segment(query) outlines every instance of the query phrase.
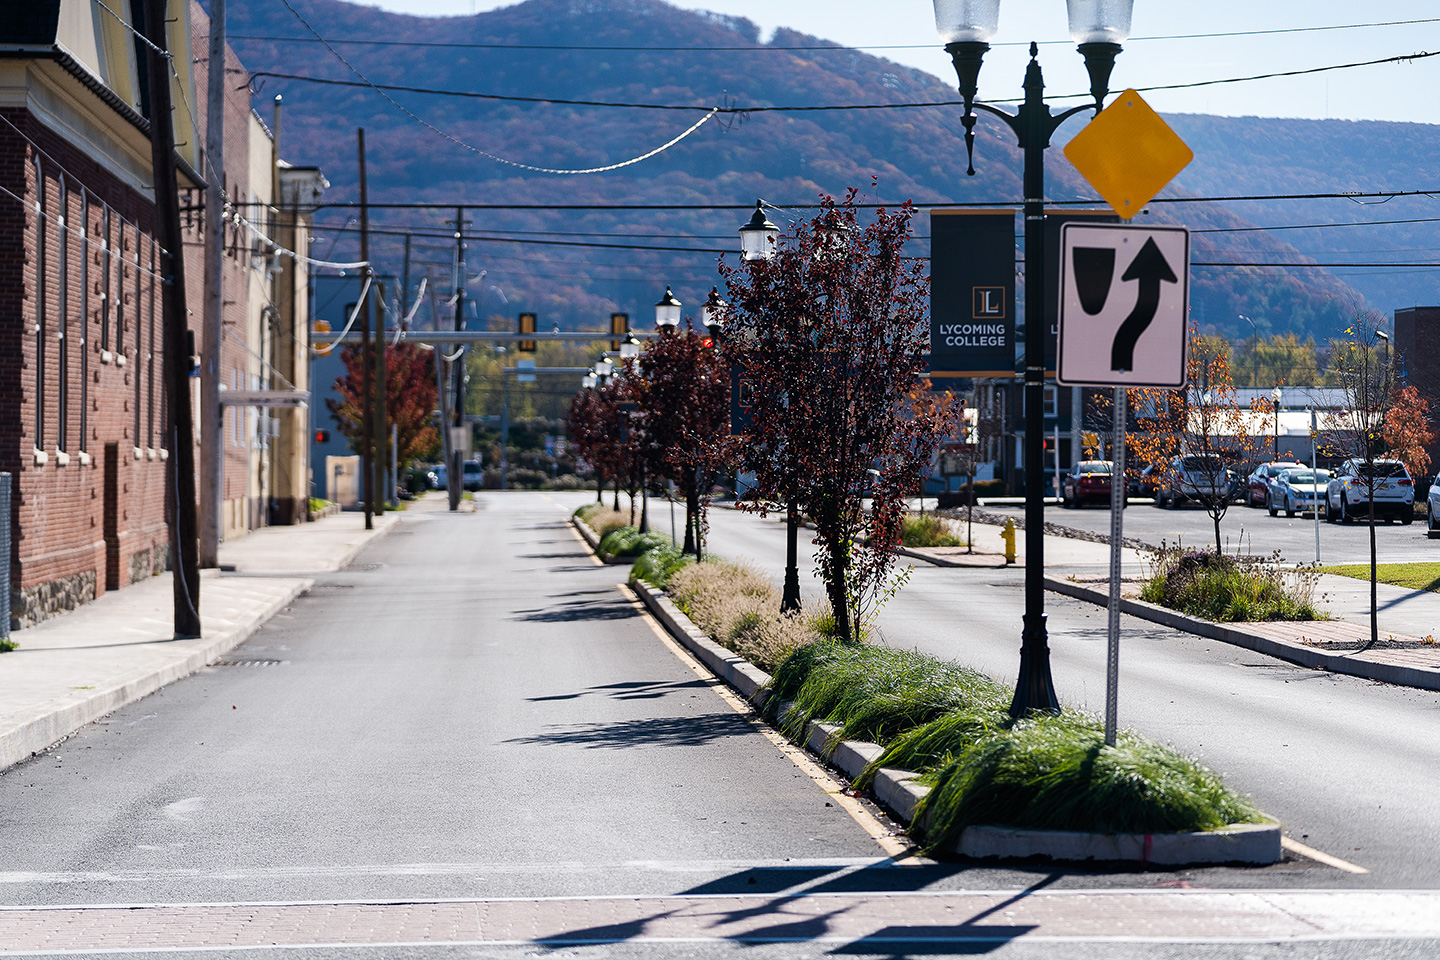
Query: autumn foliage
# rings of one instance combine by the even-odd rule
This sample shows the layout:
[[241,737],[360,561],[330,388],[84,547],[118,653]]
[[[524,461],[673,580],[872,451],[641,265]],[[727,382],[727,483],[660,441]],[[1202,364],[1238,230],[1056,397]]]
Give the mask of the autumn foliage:
[[[907,503],[939,438],[950,433],[949,409],[937,404],[916,404],[911,393],[923,380],[922,352],[928,347],[927,284],[921,263],[901,256],[911,228],[911,209],[881,210],[862,224],[853,190],[841,201],[825,198],[817,215],[781,236],[774,258],[721,266],[731,304],[725,321],[724,358],[739,368],[746,388],[750,430],[740,447],[738,467],[756,474],[755,494],[741,508],[764,512],[772,504],[794,503],[813,520],[819,572],[826,586],[839,637],[858,637],[889,577]],[[862,495],[873,498],[869,512],[862,510]]]
[[[435,374],[433,352],[413,344],[399,344],[386,350],[386,412],[388,421],[397,428],[399,462],[432,459],[440,449],[440,438],[434,423],[438,389]],[[363,393],[364,376],[361,348],[348,346],[341,349],[341,359],[346,372],[335,380],[336,398],[327,399],[326,404],[355,453],[362,453],[369,447],[369,438],[362,437]],[[385,463],[389,460],[389,448],[382,452]]]

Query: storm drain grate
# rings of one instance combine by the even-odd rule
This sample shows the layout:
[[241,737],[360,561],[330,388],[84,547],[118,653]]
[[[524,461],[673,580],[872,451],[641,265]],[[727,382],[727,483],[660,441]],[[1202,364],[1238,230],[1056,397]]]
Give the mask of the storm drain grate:
[[270,659],[258,659],[242,658],[238,659],[224,659],[215,661],[210,665],[218,667],[267,667],[283,664],[284,660]]

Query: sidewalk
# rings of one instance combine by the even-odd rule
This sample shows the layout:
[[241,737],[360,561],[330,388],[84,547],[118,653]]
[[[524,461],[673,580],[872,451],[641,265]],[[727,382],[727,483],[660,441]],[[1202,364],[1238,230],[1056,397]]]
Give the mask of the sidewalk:
[[0,770],[31,756],[112,710],[143,697],[210,664],[253,634],[270,618],[311,587],[314,574],[340,570],[366,545],[389,531],[400,521],[397,513],[376,518],[373,531],[364,530],[362,513],[343,513],[313,523],[260,529],[220,547],[221,572],[203,571],[201,589],[202,638],[190,640],[173,639],[172,584],[169,572],[105,595],[79,609],[11,634],[20,647],[0,658]]

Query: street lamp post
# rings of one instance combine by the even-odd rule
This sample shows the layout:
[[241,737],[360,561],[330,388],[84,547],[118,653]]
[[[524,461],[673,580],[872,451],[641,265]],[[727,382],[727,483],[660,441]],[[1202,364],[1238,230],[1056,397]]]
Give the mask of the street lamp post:
[[1273,403],[1274,433],[1274,443],[1272,449],[1273,459],[1278,460],[1278,451],[1279,419],[1281,407],[1281,402],[1283,398],[1283,391],[1281,387],[1277,386],[1270,392]]
[[[762,202],[758,200],[750,221],[740,228],[742,259],[749,261],[770,260],[775,256],[779,230],[764,214]],[[782,594],[781,613],[786,614],[797,613],[801,608],[801,601],[798,574],[798,509],[792,495],[786,502],[786,530],[787,540],[786,569]]]
[[936,25],[955,67],[965,107],[963,122],[969,175],[974,175],[973,156],[976,109],[1000,118],[1015,134],[1022,153],[1025,230],[1025,436],[1024,447],[1026,512],[1025,609],[1022,632],[1021,664],[1010,715],[1020,717],[1038,711],[1059,712],[1051,674],[1044,600],[1043,414],[1045,315],[1044,153],[1056,128],[1073,115],[1103,108],[1114,61],[1129,33],[1133,0],[1067,0],[1070,30],[1089,72],[1093,102],[1052,115],[1043,97],[1043,76],[1038,60],[1038,46],[1032,42],[1024,84],[1025,100],[1014,115],[978,100],[978,74],[991,38],[997,33],[1000,0],[934,0]]

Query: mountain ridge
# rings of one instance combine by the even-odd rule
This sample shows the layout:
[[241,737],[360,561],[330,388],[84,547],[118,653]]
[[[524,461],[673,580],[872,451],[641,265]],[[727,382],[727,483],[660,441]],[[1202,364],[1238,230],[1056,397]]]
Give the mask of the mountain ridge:
[[[657,0],[533,0],[470,17],[420,18],[333,0],[293,0],[305,18],[330,37],[507,44],[507,50],[398,46],[340,49],[370,81],[518,96],[696,105],[695,113],[392,95],[431,123],[487,152],[539,167],[602,166],[665,143],[720,101],[754,106],[954,101],[954,88],[922,71],[843,47],[783,52],[777,46],[822,45],[824,40],[783,28],[761,43],[759,27],[741,18],[679,10]],[[642,163],[599,176],[554,177],[495,164],[446,143],[364,88],[329,88],[266,77],[259,95],[285,94],[282,153],[298,162],[319,162],[334,185],[331,199],[355,198],[354,126],[366,126],[372,199],[488,202],[717,204],[802,203],[876,180],[883,201],[1014,203],[1018,199],[1020,159],[1008,130],[984,116],[977,127],[976,178],[965,177],[960,109],[954,106],[798,113],[756,112],[712,120],[674,147]],[[1418,182],[1423,158],[1440,152],[1440,128],[1423,124],[1223,118],[1195,114],[1167,117],[1198,157],[1161,197],[1362,191]],[[714,281],[713,264],[691,254],[575,248],[568,257],[518,244],[477,243],[473,262],[483,262],[507,297],[566,325],[593,325],[614,309],[642,318],[666,281],[693,304]],[[1238,314],[1254,317],[1261,332],[1295,332],[1323,339],[1343,325],[1354,305],[1368,302],[1385,311],[1429,298],[1434,284],[1407,272],[1373,278],[1312,269],[1195,268],[1192,313],[1199,324],[1236,337],[1251,333]],[[1359,243],[1373,255],[1432,247],[1440,238],[1433,224],[1243,233],[1254,226],[1363,219],[1363,209],[1337,210],[1348,201],[1255,201],[1225,204],[1156,202],[1149,210],[1153,220],[1233,233],[1196,233],[1195,260],[1299,263],[1327,258],[1339,234],[1385,236]],[[743,217],[731,211],[591,211],[485,211],[473,229],[601,234],[607,237],[732,237]],[[237,39],[233,43],[247,67],[354,81],[356,76],[317,45]],[[230,15],[232,34],[305,35],[304,27],[283,8],[246,4]],[[1093,192],[1055,149],[1048,156],[1049,192],[1054,200],[1092,199]],[[445,214],[375,214],[382,226],[445,231]],[[1427,201],[1396,201],[1387,206],[1418,220]],[[394,244],[381,243],[382,256],[394,264]],[[321,222],[336,226],[339,213],[322,211]],[[1084,126],[1078,119],[1062,129],[1067,137]]]

